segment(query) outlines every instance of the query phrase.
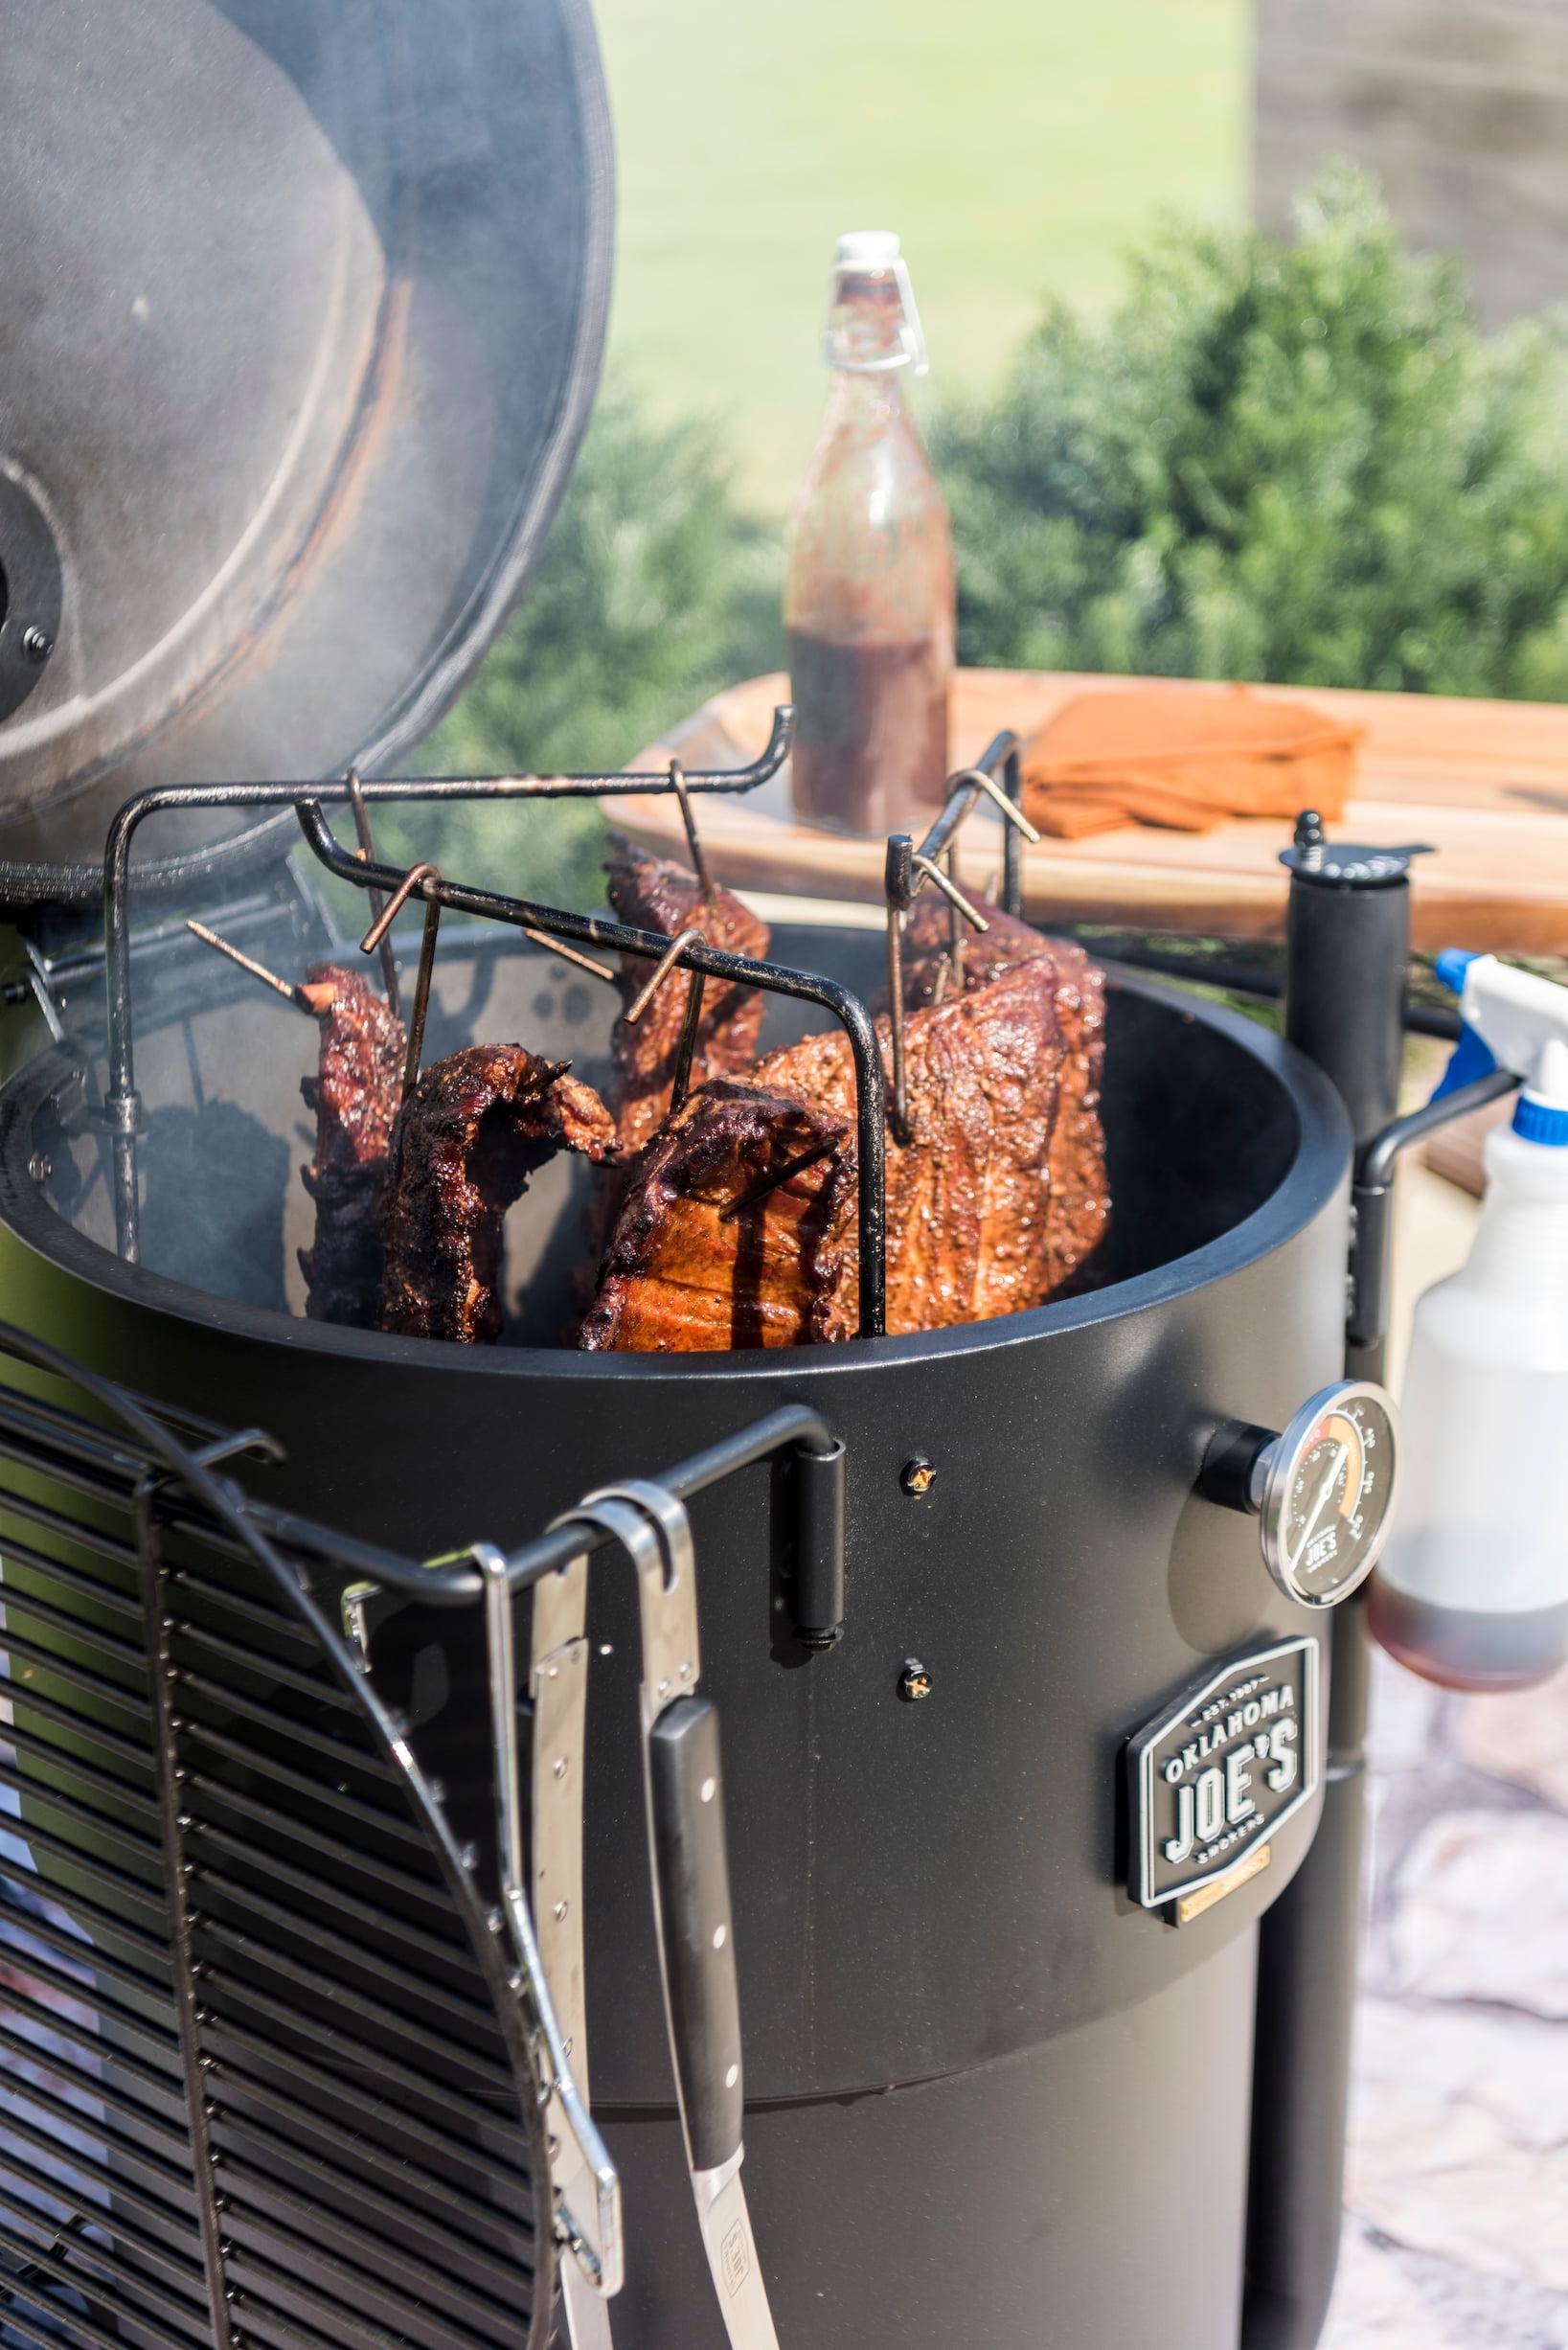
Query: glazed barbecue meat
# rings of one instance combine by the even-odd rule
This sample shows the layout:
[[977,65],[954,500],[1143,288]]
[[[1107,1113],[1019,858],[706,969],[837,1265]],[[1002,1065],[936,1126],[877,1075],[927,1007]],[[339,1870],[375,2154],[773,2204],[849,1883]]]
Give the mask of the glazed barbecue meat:
[[568,1063],[538,1059],[514,1043],[470,1046],[425,1069],[396,1129],[386,1222],[386,1253],[381,1327],[390,1332],[480,1343],[495,1343],[503,1328],[500,1286],[503,1218],[536,1168],[561,1148],[602,1162],[617,1150],[614,1123],[596,1094],[568,1074]]
[[406,1048],[404,1027],[362,975],[332,964],[312,970],[299,993],[321,1023],[319,1074],[302,1081],[302,1094],[316,1118],[315,1157],[301,1173],[317,1210],[313,1246],[298,1252],[307,1286],[307,1312],[311,1318],[366,1329],[376,1326],[382,1276],[382,1213],[392,1132],[398,1112]]
[[[617,918],[629,925],[673,937],[688,927],[700,926],[712,947],[761,960],[768,952],[769,929],[728,891],[716,887],[711,901],[704,901],[696,877],[679,864],[657,857],[630,844],[621,844],[608,865],[608,901]],[[609,1096],[624,1145],[634,1152],[655,1131],[668,1111],[687,993],[687,978],[671,973],[635,1027],[619,1020],[611,1038],[616,1070]],[[693,1088],[710,1076],[744,1074],[755,1056],[764,1005],[758,990],[709,980],[705,989],[691,1079]],[[620,987],[624,1004],[633,1002],[654,967],[642,958],[623,955]]]
[[[1049,954],[1080,973],[1093,970],[1081,948],[1068,942],[1055,941],[972,892],[968,901],[989,924],[985,932],[977,932],[960,918],[963,942],[963,978],[966,991],[986,985],[1014,965]],[[918,899],[907,919],[904,939],[904,998],[906,1010],[914,1011],[943,1000],[951,988],[952,908],[934,889],[927,887]]]
[[[588,1350],[676,1352],[793,1346],[848,1335],[842,1273],[854,1188],[852,1131],[806,1104],[752,1085],[716,1079],[691,1097],[644,1152],[628,1182],[594,1303],[579,1341]],[[752,1198],[770,1178],[809,1158],[761,1198]]]
[[[989,923],[984,934],[965,925],[963,978],[965,992],[988,985],[1003,971],[1024,962],[1049,960],[1056,976],[1055,1008],[1064,1045],[1060,1102],[1047,1163],[1051,1191],[1047,1258],[1050,1289],[1054,1293],[1084,1262],[1107,1230],[1110,1209],[1099,1101],[1104,1050],[1104,976],[1077,944],[1045,936],[983,899],[970,900]],[[928,891],[918,900],[906,924],[904,1000],[909,1010],[937,1001],[951,976],[947,904]]]
[[[895,1333],[952,1326],[1037,1306],[1076,1268],[1104,1227],[1106,1201],[1094,1084],[1099,1064],[1098,976],[1087,966],[1072,974],[1042,940],[1042,949],[957,996],[905,1016],[905,1048],[912,1139],[904,1146],[889,1135],[887,1179],[887,1327]],[[756,1084],[805,1100],[829,1118],[853,1123],[854,1086],[848,1041],[838,1031],[813,1037],[757,1064]],[[843,1311],[852,1313],[858,1266],[850,1236],[839,1274]]]

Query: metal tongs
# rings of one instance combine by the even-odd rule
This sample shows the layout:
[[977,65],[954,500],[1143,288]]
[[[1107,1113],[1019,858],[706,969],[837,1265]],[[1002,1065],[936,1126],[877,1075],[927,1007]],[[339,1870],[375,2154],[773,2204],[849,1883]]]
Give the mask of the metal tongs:
[[638,1579],[643,1658],[640,1699],[650,1874],[662,1982],[678,2104],[695,2208],[722,2320],[733,2350],[779,2350],[741,2180],[743,2097],[738,1980],[734,1950],[716,1706],[698,1693],[700,1668],[693,1543],[687,1511],[672,1494],[649,1481],[630,1480],[590,1494],[572,1516],[611,1532],[632,1559]]
[[484,1580],[498,1818],[502,1904],[528,2004],[548,2146],[556,2231],[572,2255],[560,2273],[576,2350],[607,2350],[610,2339],[605,2303],[625,2280],[620,2178],[588,2110],[585,2087],[573,2067],[586,2063],[580,1915],[582,1767],[587,1653],[583,1636],[587,1570],[585,1555],[534,1586],[531,1693],[534,1698],[534,1887],[541,1926],[537,1934],[524,1877],[513,1606],[505,1555],[482,1543],[471,1553]]

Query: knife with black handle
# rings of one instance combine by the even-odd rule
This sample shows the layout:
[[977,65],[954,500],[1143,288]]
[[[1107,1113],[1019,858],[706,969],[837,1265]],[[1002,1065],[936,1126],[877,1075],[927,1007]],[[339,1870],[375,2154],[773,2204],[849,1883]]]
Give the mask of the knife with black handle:
[[716,1707],[698,1692],[700,1671],[693,1546],[685,1509],[673,1494],[647,1481],[630,1480],[588,1497],[589,1505],[631,1502],[659,1532],[664,1557],[663,1572],[638,1565],[643,1651],[642,1712],[652,1884],[668,2024],[693,2199],[722,2320],[732,2350],[779,2350],[744,2193],[740,2036]]

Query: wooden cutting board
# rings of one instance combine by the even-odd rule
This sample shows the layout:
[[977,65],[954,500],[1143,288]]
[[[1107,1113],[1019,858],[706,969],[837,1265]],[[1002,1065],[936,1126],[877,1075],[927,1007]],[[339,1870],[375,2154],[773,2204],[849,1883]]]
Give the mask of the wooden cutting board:
[[[1438,853],[1416,863],[1415,944],[1428,952],[1448,945],[1522,953],[1568,953],[1568,707],[1288,688],[1275,697],[1311,703],[1364,727],[1356,795],[1336,836],[1381,846],[1428,841]],[[1048,841],[1024,853],[1026,910],[1038,920],[1083,921],[1217,937],[1278,936],[1283,926],[1287,876],[1277,860],[1287,835],[1278,821],[1247,819],[1198,836],[1132,826],[1081,842]],[[737,887],[837,900],[879,900],[884,842],[816,832],[792,821],[785,774],[743,798],[705,797],[695,802],[703,838],[717,877]],[[954,683],[954,764],[972,760],[1004,726],[1027,739],[1070,696],[1145,682],[1104,675],[962,670]],[[691,768],[744,764],[766,742],[774,704],[788,698],[783,673],[750,680],[720,695],[632,763],[647,769],[677,756]],[[678,811],[671,797],[640,795],[604,803],[610,821],[650,848],[686,855]],[[962,872],[982,889],[999,862],[999,827],[979,813],[964,832]],[[1224,693],[1227,688],[1162,679],[1159,689],[1176,694]]]

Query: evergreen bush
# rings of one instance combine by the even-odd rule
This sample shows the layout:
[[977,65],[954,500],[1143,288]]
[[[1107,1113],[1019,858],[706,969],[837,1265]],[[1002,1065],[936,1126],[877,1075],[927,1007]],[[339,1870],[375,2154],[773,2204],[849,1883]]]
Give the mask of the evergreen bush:
[[1219,677],[1503,696],[1568,697],[1568,357],[1559,326],[1529,323],[1488,339],[1477,331],[1456,263],[1410,256],[1369,182],[1341,169],[1302,199],[1293,242],[1252,231],[1170,226],[1133,262],[1130,294],[1102,329],[1055,308],[1032,336],[1000,394],[948,413],[933,439],[960,550],[960,657],[970,663]]

